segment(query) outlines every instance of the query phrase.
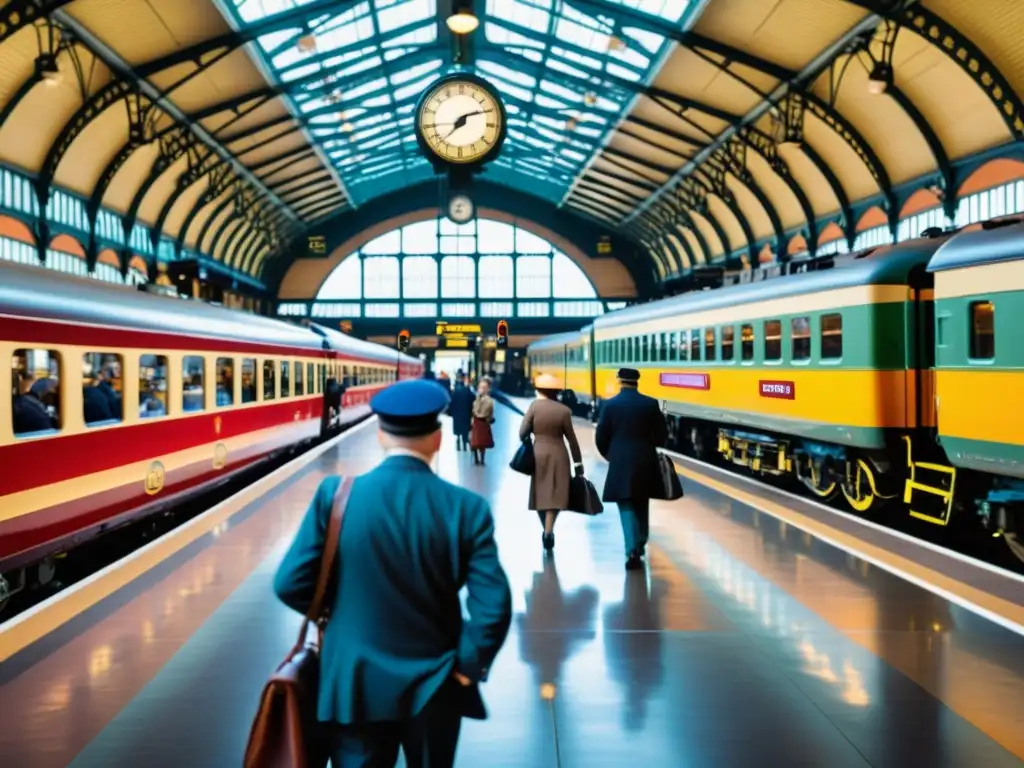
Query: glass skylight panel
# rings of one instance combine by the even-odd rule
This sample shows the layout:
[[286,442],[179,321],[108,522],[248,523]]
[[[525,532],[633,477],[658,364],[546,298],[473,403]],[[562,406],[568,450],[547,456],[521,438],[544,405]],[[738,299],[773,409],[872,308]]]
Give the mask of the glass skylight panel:
[[607,70],[608,74],[621,79],[633,82],[641,81],[642,76],[634,71],[610,62],[607,64]]

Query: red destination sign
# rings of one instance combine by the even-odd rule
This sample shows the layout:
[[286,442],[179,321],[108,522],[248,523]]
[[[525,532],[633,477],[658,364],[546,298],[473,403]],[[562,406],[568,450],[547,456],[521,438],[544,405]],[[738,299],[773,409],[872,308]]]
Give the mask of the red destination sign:
[[705,390],[710,390],[710,378],[708,374],[690,373],[660,373],[659,382],[662,386],[666,386],[690,389]]
[[795,383],[791,381],[761,380],[759,383],[760,396],[764,397],[793,400],[795,397]]

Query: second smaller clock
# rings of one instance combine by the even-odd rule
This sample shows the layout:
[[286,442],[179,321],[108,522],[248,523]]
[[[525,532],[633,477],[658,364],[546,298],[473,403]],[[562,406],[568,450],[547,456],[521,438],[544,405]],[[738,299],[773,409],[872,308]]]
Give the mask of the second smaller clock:
[[474,218],[475,212],[475,207],[471,198],[464,193],[459,192],[451,195],[448,204],[448,218],[453,222],[460,225],[468,223]]

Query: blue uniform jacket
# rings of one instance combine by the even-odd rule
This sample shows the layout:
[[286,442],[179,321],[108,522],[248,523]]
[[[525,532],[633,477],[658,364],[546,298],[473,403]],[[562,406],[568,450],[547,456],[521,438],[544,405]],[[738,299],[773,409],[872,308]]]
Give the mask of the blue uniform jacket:
[[452,418],[454,435],[468,435],[471,430],[472,422],[472,413],[475,396],[470,388],[461,384],[456,384],[451,396],[449,411]]
[[[390,457],[372,471],[355,479],[343,521],[338,554],[339,579],[323,641],[318,719],[345,724],[402,720],[415,716],[457,669],[476,683],[486,679],[488,670],[507,635],[511,620],[511,599],[507,578],[499,562],[490,507],[481,496],[440,479],[419,459],[402,455]],[[276,575],[274,589],[281,601],[299,612],[306,612],[312,599],[332,502],[341,479],[329,476],[321,484]],[[463,716],[481,719],[487,716],[476,684],[460,691]],[[464,621],[458,592],[467,586],[469,618]]]
[[619,394],[604,403],[595,433],[595,441],[598,451],[609,463],[602,500],[608,502],[650,499],[660,484],[657,448],[666,445],[667,429],[664,417],[656,400],[640,393],[635,388],[623,387]]

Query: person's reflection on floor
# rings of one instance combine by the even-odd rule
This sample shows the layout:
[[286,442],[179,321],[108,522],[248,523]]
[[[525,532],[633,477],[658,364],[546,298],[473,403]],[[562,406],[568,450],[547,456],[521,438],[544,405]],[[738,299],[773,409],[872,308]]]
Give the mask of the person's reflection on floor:
[[662,642],[658,602],[663,589],[661,580],[653,577],[649,585],[647,574],[633,572],[626,575],[622,602],[608,607],[605,611],[603,625],[606,663],[610,676],[623,690],[626,701],[624,709],[624,728],[629,731],[641,731],[645,722],[647,701],[662,683],[663,671],[661,648]]
[[[589,586],[584,586],[567,595],[563,592],[553,558],[545,558],[543,572],[534,574],[533,586],[526,596],[526,612],[516,617],[522,660],[533,668],[539,686],[557,686],[562,666],[581,645],[595,639],[594,616],[599,598],[597,591]],[[544,696],[553,696],[555,689],[551,688]]]

